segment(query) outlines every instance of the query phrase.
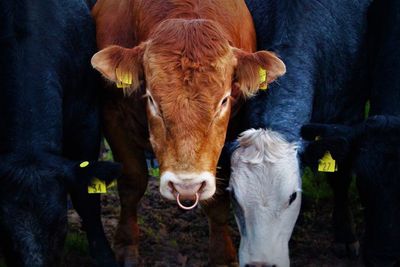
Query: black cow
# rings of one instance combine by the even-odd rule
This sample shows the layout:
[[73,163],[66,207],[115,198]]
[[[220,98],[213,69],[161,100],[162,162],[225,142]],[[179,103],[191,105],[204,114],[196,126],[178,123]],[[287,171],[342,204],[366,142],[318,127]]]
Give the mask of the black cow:
[[[257,33],[258,50],[265,49],[276,52],[286,65],[287,73],[267,89],[245,103],[243,119],[244,129],[257,129],[245,131],[239,139],[239,146],[232,154],[232,173],[230,186],[235,214],[241,233],[240,258],[241,265],[256,266],[289,266],[288,243],[300,206],[301,192],[300,170],[298,156],[304,144],[300,136],[300,127],[311,120],[317,122],[341,122],[348,124],[362,120],[366,95],[361,77],[364,71],[367,12],[370,0],[350,1],[345,0],[307,1],[282,0],[278,1],[248,0],[247,4],[253,17]],[[334,216],[336,241],[352,247],[357,247],[357,241],[351,225],[351,218],[347,205],[346,189],[350,180],[350,168],[341,165],[340,172],[329,175],[335,192],[335,207]]]
[[[24,0],[0,0],[0,7],[0,239],[8,266],[56,266],[62,251],[67,228],[67,191],[71,194],[74,205],[81,217],[89,240],[90,251],[99,266],[115,266],[114,256],[105,237],[100,219],[99,196],[87,195],[87,184],[94,177],[109,181],[119,175],[120,165],[108,162],[97,162],[100,139],[98,97],[95,89],[97,77],[90,65],[90,59],[96,50],[94,26],[90,16],[90,11],[84,0],[46,0],[33,2]],[[89,161],[87,166],[83,168],[79,165],[83,161]]]
[[303,127],[302,134],[307,140],[314,140],[315,136],[321,136],[320,140],[312,142],[306,150],[305,154],[309,161],[315,162],[328,149],[340,165],[350,165],[357,176],[357,184],[362,203],[365,207],[365,217],[364,258],[367,266],[392,266],[400,263],[400,198],[398,193],[400,189],[400,95],[400,2],[395,0],[377,1],[371,5],[368,23],[368,74],[365,78],[367,82],[370,102],[370,116],[366,121],[349,126],[338,124],[310,124]]

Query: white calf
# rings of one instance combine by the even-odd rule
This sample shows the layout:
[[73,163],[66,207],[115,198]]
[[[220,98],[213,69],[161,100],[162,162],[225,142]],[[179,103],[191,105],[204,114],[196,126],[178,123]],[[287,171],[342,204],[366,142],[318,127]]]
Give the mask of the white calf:
[[288,243],[297,218],[299,213],[301,201],[301,182],[297,152],[299,146],[295,143],[288,143],[279,133],[269,130],[257,130],[251,129],[242,133],[239,141],[240,147],[232,154],[232,172],[229,189],[231,190],[232,202],[236,220],[239,226],[241,237],[239,256],[240,266],[270,266],[285,267],[290,265]]

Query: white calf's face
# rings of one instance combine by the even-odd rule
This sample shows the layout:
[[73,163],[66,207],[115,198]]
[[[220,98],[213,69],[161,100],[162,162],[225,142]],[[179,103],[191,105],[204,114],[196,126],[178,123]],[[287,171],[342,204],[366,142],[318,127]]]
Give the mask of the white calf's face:
[[260,263],[269,266],[285,267],[290,265],[289,258],[288,243],[297,218],[299,213],[301,201],[301,184],[296,144],[286,142],[278,133],[267,130],[257,130],[251,129],[243,133],[239,140],[240,146],[234,153],[232,157],[232,173],[230,183],[232,204],[241,235],[239,257],[240,265]]

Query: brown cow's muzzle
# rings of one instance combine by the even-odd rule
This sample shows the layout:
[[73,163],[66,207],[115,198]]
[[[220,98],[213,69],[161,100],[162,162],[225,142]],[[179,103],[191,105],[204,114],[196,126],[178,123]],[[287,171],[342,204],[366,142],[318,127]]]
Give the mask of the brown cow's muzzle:
[[[175,173],[170,171],[166,171],[161,174],[160,190],[161,194],[166,198],[172,200],[176,200],[178,205],[182,208],[187,210],[196,207],[196,206],[200,200],[205,200],[211,197],[215,192],[215,176],[209,172],[193,173]],[[187,202],[192,202],[188,205]]]
[[201,193],[201,191],[204,187],[206,183],[204,180],[202,183],[180,183],[182,184],[170,182],[168,184],[172,191],[175,196],[178,194],[180,195],[180,199],[185,200],[192,200],[195,196],[195,194]]
[[[170,181],[169,185],[172,190],[174,195],[175,195],[177,203],[182,209],[188,210],[192,209],[197,206],[199,199],[199,194],[201,194],[202,190],[206,184],[207,183],[203,181],[202,183],[194,184],[175,184],[175,185],[171,182]],[[186,203],[182,203],[182,200],[189,200],[194,202],[194,204],[190,205],[186,205]]]

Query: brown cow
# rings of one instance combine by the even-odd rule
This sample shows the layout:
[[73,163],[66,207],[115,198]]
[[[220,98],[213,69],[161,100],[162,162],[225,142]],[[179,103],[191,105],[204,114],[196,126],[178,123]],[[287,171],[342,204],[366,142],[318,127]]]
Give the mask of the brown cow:
[[160,164],[161,179],[160,192],[165,198],[180,201],[186,199],[205,200],[213,198],[202,205],[209,218],[210,226],[210,261],[212,265],[236,263],[236,254],[227,230],[227,222],[229,210],[229,197],[221,189],[216,195],[216,168],[225,139],[232,106],[238,98],[254,94],[258,89],[260,80],[259,75],[260,66],[268,71],[267,82],[271,82],[285,73],[285,64],[272,53],[264,51],[255,52],[255,34],[251,17],[244,2],[240,0],[219,0],[211,1],[189,0],[99,0],[92,11],[96,21],[98,46],[102,50],[93,56],[91,64],[109,80],[122,85],[123,89],[108,88],[103,114],[105,122],[105,132],[116,159],[124,164],[124,175],[119,182],[119,190],[121,201],[121,216],[116,235],[115,246],[118,261],[130,265],[138,259],[138,244],[137,205],[147,186],[147,172],[144,150],[153,150]]

